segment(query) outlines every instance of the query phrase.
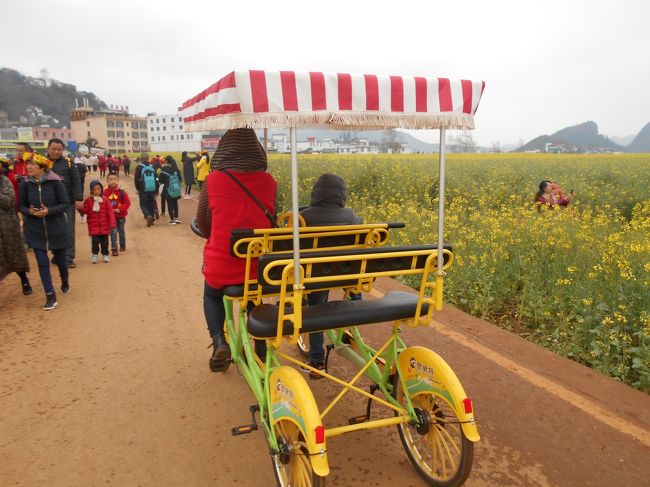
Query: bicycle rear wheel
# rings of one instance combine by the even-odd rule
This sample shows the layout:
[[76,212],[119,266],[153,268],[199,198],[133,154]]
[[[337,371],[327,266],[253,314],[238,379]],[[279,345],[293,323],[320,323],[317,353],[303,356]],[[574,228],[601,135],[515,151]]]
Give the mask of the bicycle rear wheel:
[[295,423],[287,419],[282,419],[273,425],[280,445],[280,452],[272,456],[272,461],[277,482],[279,487],[325,487],[325,477],[319,476],[313,471],[308,450],[307,445],[299,428]]
[[[424,391],[413,394],[410,398],[418,416],[421,424],[417,426],[404,423],[397,425],[398,432],[402,443],[409,459],[417,471],[430,486],[449,487],[462,485],[470,473],[473,459],[473,444],[465,435],[459,423],[459,419],[446,398],[429,391]],[[395,382],[395,396],[402,406],[406,404],[403,388],[397,376]]]

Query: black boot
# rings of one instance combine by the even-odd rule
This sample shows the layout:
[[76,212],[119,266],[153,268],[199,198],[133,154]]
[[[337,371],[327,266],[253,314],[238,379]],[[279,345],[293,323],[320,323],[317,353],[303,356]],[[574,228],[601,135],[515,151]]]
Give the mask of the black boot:
[[54,293],[50,294],[46,294],[46,302],[44,306],[43,307],[44,310],[50,310],[54,309],[57,305],[58,304],[57,302],[56,295],[57,294]]
[[61,290],[63,294],[67,294],[70,292],[70,288],[69,284],[68,279],[64,279],[66,280],[62,280]]
[[210,370],[214,372],[225,372],[228,368],[231,362],[231,353],[230,348],[223,335],[212,335],[213,345],[212,343],[213,351],[209,363]]
[[28,278],[25,272],[20,272],[18,274],[21,280],[22,289],[24,296],[31,295],[33,291]]

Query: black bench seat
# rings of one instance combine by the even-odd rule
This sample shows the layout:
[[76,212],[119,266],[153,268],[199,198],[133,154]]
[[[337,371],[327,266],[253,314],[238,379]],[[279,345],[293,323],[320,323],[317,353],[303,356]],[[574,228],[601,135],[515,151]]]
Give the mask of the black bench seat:
[[[302,308],[302,324],[301,333],[308,333],[352,326],[400,320],[415,317],[418,300],[418,294],[394,291],[379,299],[350,301],[346,300],[333,301],[322,304]],[[277,336],[277,326],[279,311],[279,307],[272,304],[263,304],[254,308],[248,316],[248,331],[252,336],[262,338],[269,338]],[[286,320],[283,328],[283,335],[291,335],[293,331],[293,324]],[[429,307],[425,302],[422,307],[421,314],[426,315]]]

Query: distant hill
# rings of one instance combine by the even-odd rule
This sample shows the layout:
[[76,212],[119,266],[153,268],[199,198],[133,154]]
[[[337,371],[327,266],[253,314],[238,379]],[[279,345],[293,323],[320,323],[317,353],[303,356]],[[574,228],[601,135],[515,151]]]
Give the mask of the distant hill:
[[591,152],[614,151],[623,151],[623,147],[605,136],[598,133],[598,126],[594,121],[589,121],[584,123],[562,129],[549,136],[545,135],[537,137],[517,149],[517,151],[531,151],[538,150],[544,152],[548,143],[566,152]]
[[650,123],[648,123],[637,135],[634,139],[626,148],[626,152],[650,152]]
[[[387,136],[386,132],[381,130],[373,131],[340,131],[316,129],[301,129],[297,130],[298,140],[303,141],[309,137],[315,137],[321,140],[323,139],[344,140],[348,137],[356,139],[366,139],[377,144],[381,144],[385,142]],[[427,143],[418,139],[407,133],[396,131],[395,137],[397,142],[405,142],[414,151],[428,153],[438,152],[438,144]],[[289,130],[275,129],[269,130],[269,135],[276,134],[288,134]]]
[[615,136],[609,135],[608,137],[614,142],[624,147],[628,146],[634,139],[636,135],[619,136]]
[[48,124],[55,127],[70,126],[69,111],[75,107],[75,98],[81,103],[85,97],[94,109],[107,108],[106,104],[92,93],[83,91],[78,91],[74,85],[47,78],[37,78],[25,76],[15,70],[7,68],[0,68],[0,111],[7,112],[8,123],[33,125],[42,124]]

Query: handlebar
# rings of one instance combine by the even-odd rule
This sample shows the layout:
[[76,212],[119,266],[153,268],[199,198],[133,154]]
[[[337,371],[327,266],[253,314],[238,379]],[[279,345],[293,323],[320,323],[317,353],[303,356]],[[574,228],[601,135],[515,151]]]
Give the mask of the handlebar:
[[206,238],[201,232],[198,227],[196,222],[196,218],[193,218],[191,222],[190,226],[193,232],[198,236],[202,238]]

